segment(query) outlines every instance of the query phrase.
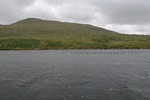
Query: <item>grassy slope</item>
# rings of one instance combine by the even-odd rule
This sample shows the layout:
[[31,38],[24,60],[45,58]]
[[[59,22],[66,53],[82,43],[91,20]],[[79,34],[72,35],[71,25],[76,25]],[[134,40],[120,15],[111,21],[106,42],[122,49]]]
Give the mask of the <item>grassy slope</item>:
[[144,49],[150,49],[150,36],[145,36],[129,35],[125,35],[106,30],[105,29],[89,25],[70,23],[54,21],[47,21],[33,18],[29,18],[10,25],[4,26],[0,26],[0,49],[3,50],[20,50],[25,49],[23,50],[32,49],[137,49],[141,48]]

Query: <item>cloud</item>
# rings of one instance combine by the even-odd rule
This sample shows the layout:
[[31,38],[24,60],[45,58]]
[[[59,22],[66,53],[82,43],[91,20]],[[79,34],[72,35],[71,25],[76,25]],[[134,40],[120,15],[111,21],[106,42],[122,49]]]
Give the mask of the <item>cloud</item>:
[[100,7],[99,6],[100,11],[104,13],[104,14],[108,16],[108,21],[109,19],[110,23],[123,24],[148,24],[150,21],[150,9],[149,11],[150,7],[150,1],[148,0],[110,0],[112,1],[104,0],[106,1],[102,0],[104,1],[103,3],[99,3]]
[[[78,22],[85,22],[93,20],[95,16],[91,13],[96,13],[94,9],[94,6],[87,4],[80,4],[79,6],[77,2],[67,2],[67,0],[64,0],[63,2],[60,0],[56,0],[55,2],[51,0],[50,1],[46,0],[45,1],[39,0],[38,0],[34,2],[34,4],[25,8],[24,11],[27,15],[32,16],[36,16],[40,17],[39,16],[43,18],[50,19],[69,21]],[[50,2],[51,1],[53,2]]]
[[150,25],[143,25],[145,26],[137,25],[124,25],[110,24],[106,24],[108,25],[104,26],[104,28],[117,31],[118,32],[129,34],[139,34],[140,35],[141,34],[146,35],[150,35],[149,32],[150,34],[150,28],[149,30]]
[[34,1],[35,0],[32,0],[32,3],[31,0],[22,0],[24,1],[18,0],[0,0],[0,16],[1,14],[0,19],[0,23],[5,24],[9,24],[18,20],[22,18],[23,12],[22,11],[25,7],[30,5],[31,3],[31,6]]
[[57,20],[71,22],[84,23],[102,27],[113,30],[114,31],[131,34],[149,34],[150,36],[150,28],[149,30],[150,22],[150,1],[148,0],[0,0],[0,24],[9,24],[22,19],[24,18],[33,17],[50,20]]

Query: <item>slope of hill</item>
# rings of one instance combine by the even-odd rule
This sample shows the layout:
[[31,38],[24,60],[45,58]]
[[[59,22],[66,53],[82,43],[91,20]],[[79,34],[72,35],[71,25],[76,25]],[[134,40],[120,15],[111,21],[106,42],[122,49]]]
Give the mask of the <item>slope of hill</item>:
[[54,21],[50,21],[33,18],[28,18],[9,25],[1,26],[0,27],[0,49],[3,50],[19,50],[40,49],[150,49],[150,36],[128,35],[121,34],[101,28],[93,26],[86,24],[69,23],[65,22]]

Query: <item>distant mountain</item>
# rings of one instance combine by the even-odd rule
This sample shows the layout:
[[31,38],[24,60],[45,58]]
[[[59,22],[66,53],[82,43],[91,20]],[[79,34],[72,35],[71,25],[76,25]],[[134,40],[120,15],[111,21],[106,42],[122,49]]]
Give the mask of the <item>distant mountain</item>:
[[53,21],[43,20],[35,18],[27,18],[29,19],[24,19],[15,23],[9,25],[1,26],[0,27],[0,49],[9,49],[7,50],[14,49],[64,49],[127,49],[150,48],[150,36],[126,35],[115,32],[98,27],[86,24],[71,23],[65,22]]
[[[33,18],[27,18],[29,19],[25,19],[17,22],[8,26],[7,28],[11,28],[10,27],[16,31],[16,30],[20,31],[21,30],[25,30],[23,31],[27,30],[28,32],[35,33],[39,33],[40,30],[40,33],[44,33],[53,34],[54,32],[58,33],[62,33],[63,32],[72,34],[73,33],[77,34],[90,33],[115,33],[117,32],[114,32],[101,28],[94,26],[93,26],[86,24],[70,23],[66,22],[52,21],[44,20]],[[21,32],[22,34],[22,31]]]

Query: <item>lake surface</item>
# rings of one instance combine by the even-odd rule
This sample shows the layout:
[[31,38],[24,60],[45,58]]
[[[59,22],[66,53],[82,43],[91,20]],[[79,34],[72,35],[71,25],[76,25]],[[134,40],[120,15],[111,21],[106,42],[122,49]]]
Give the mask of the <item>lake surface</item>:
[[150,49],[146,50],[53,50],[47,51],[49,50],[39,51],[0,51],[0,100],[150,100]]

